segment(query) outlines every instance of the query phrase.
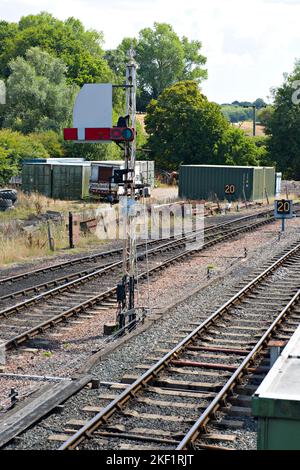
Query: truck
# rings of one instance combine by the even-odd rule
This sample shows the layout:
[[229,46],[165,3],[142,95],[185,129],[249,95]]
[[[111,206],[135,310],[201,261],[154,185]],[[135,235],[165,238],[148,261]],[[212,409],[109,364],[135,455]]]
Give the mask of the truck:
[[[121,170],[125,168],[125,162],[121,160],[113,160],[109,161],[106,160],[102,161],[91,161],[91,174],[89,190],[90,195],[97,196],[102,199],[107,199],[111,201],[118,201],[119,196],[123,194],[124,190],[123,186],[114,182],[114,174],[116,170]],[[144,196],[149,197],[151,196],[151,191],[154,187],[154,161],[136,161],[135,172],[136,197]]]

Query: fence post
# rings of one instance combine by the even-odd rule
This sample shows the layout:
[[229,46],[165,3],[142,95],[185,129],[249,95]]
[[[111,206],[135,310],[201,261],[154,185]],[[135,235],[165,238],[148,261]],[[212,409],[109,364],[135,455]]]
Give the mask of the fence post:
[[69,212],[69,222],[68,226],[69,234],[69,245],[70,249],[72,249],[74,248],[73,235],[73,216],[72,212]]
[[54,240],[52,236],[50,222],[48,218],[47,223],[47,227],[48,237],[49,247],[51,251],[54,251]]

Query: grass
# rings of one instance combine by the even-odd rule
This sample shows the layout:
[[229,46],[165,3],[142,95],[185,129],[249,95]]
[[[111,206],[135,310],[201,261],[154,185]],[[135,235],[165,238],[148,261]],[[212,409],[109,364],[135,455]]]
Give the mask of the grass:
[[[14,234],[0,233],[0,266],[3,266],[18,262],[27,262],[33,259],[43,257],[56,255],[64,250],[68,249],[68,233],[65,224],[55,225],[51,222],[51,230],[54,241],[54,251],[51,251],[48,242],[47,227],[44,225],[31,233],[20,233]],[[76,248],[69,252],[73,254],[79,253],[84,249],[95,247],[102,243],[94,234],[81,234],[79,240],[75,243]]]
[[39,215],[50,210],[64,213],[81,211],[86,210],[95,209],[99,204],[98,202],[76,201],[68,201],[54,200],[38,193],[33,193],[29,196],[21,191],[18,191],[18,201],[13,209],[4,212],[0,212],[0,222],[10,221],[15,219],[26,220],[31,215]]
[[43,352],[43,356],[47,358],[53,357],[52,356],[52,352],[48,351],[44,351],[46,352]]
[[[17,220],[26,220],[31,216],[37,216],[50,210],[59,212],[66,216],[69,211],[76,213],[82,213],[87,210],[98,208],[99,203],[88,203],[79,201],[63,201],[51,199],[39,194],[27,195],[18,190],[18,203],[16,208],[0,214],[0,223],[2,223],[0,234],[0,266],[3,266],[18,262],[27,262],[33,259],[48,256],[52,256],[63,250],[67,249],[69,245],[67,224],[67,220],[64,216],[62,223],[55,223],[50,221],[51,232],[54,243],[54,251],[50,250],[48,239],[47,227],[46,222],[27,232],[18,228]],[[80,237],[75,243],[76,248],[69,253],[78,253],[85,249],[95,247],[103,242],[91,233],[84,234],[80,232]]]

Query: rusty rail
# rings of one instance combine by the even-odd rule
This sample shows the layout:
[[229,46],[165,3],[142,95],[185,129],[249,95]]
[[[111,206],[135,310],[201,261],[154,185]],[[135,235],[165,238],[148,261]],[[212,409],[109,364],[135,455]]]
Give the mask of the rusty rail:
[[[175,359],[204,331],[219,317],[223,314],[227,313],[228,309],[243,299],[246,295],[287,261],[300,251],[300,244],[298,244],[287,253],[282,256],[256,277],[222,306],[218,309],[207,319],[195,329],[142,375],[130,385],[115,399],[111,403],[98,413],[60,447],[59,450],[74,449],[104,423],[117,411],[125,404],[135,396],[137,392],[146,387],[148,383],[152,380]],[[209,412],[204,412],[183,441],[179,444],[178,449],[186,448],[190,441],[197,433],[203,422],[215,408],[220,403],[215,398],[209,408]],[[264,343],[284,315],[283,311],[257,344],[252,351],[252,355],[255,354]],[[230,387],[234,385],[236,379],[242,372],[239,367],[237,371],[222,389],[224,395]],[[250,353],[245,359],[242,365],[247,364],[251,361]],[[284,311],[296,301],[294,297]],[[221,391],[219,395],[222,400]],[[201,421],[198,426],[199,419]]]

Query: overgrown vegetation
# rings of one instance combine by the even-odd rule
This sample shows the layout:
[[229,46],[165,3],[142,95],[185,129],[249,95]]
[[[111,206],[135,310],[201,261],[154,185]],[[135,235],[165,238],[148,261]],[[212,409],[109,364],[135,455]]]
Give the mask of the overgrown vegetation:
[[49,154],[42,143],[32,135],[30,136],[23,135],[22,133],[13,131],[9,129],[2,129],[0,132],[0,184],[4,184],[8,182],[11,177],[17,175],[19,171],[21,160],[28,158],[45,158],[49,156]]
[[[35,258],[55,255],[68,248],[68,235],[65,225],[56,225],[52,224],[52,235],[54,239],[54,243],[55,251],[50,251],[47,234],[47,227],[44,226],[31,235],[31,234],[24,233],[16,235],[6,232],[0,234],[0,266],[18,262],[27,262]],[[89,249],[98,245],[99,245],[100,241],[95,235],[91,234],[82,235],[76,245],[76,249],[72,250],[72,254],[83,249]]]
[[[16,262],[20,262],[29,261],[33,258],[45,256],[52,256],[60,251],[68,248],[68,244],[67,215],[69,211],[76,213],[81,213],[97,207],[97,204],[92,204],[80,203],[69,201],[60,201],[51,199],[39,194],[33,194],[29,196],[20,191],[18,194],[18,204],[16,208],[4,213],[0,213],[0,266]],[[54,240],[54,252],[50,250],[48,239],[47,224],[43,223],[28,230],[21,228],[22,223],[17,222],[38,216],[50,210],[60,212],[63,216],[61,223],[54,222],[50,221],[51,229],[51,233]],[[71,252],[73,253],[84,248],[90,249],[104,242],[91,233],[84,233],[80,232],[80,238],[75,242],[76,249]]]
[[300,180],[300,135],[299,131],[300,127],[300,105],[299,100],[300,60],[298,60],[295,65],[293,72],[289,75],[285,75],[284,83],[278,88],[273,90],[274,104],[273,110],[266,120],[266,131],[270,138],[269,142],[270,158],[275,161],[279,171],[282,171],[285,179],[291,179]]
[[79,212],[97,208],[99,203],[95,202],[88,203],[83,201],[64,201],[50,198],[38,193],[26,194],[21,191],[18,191],[18,202],[14,208],[5,212],[0,212],[0,222],[4,222],[17,219],[23,220],[27,219],[30,215],[37,216],[48,211],[55,211],[67,214],[70,211]]
[[164,90],[157,100],[152,100],[147,108],[147,114],[145,119],[146,129],[149,135],[148,146],[151,151],[151,155],[155,160],[160,168],[175,169],[181,164],[220,164],[243,165],[257,165],[264,152],[240,130],[232,127],[222,113],[220,106],[207,100],[194,81],[182,81]]

